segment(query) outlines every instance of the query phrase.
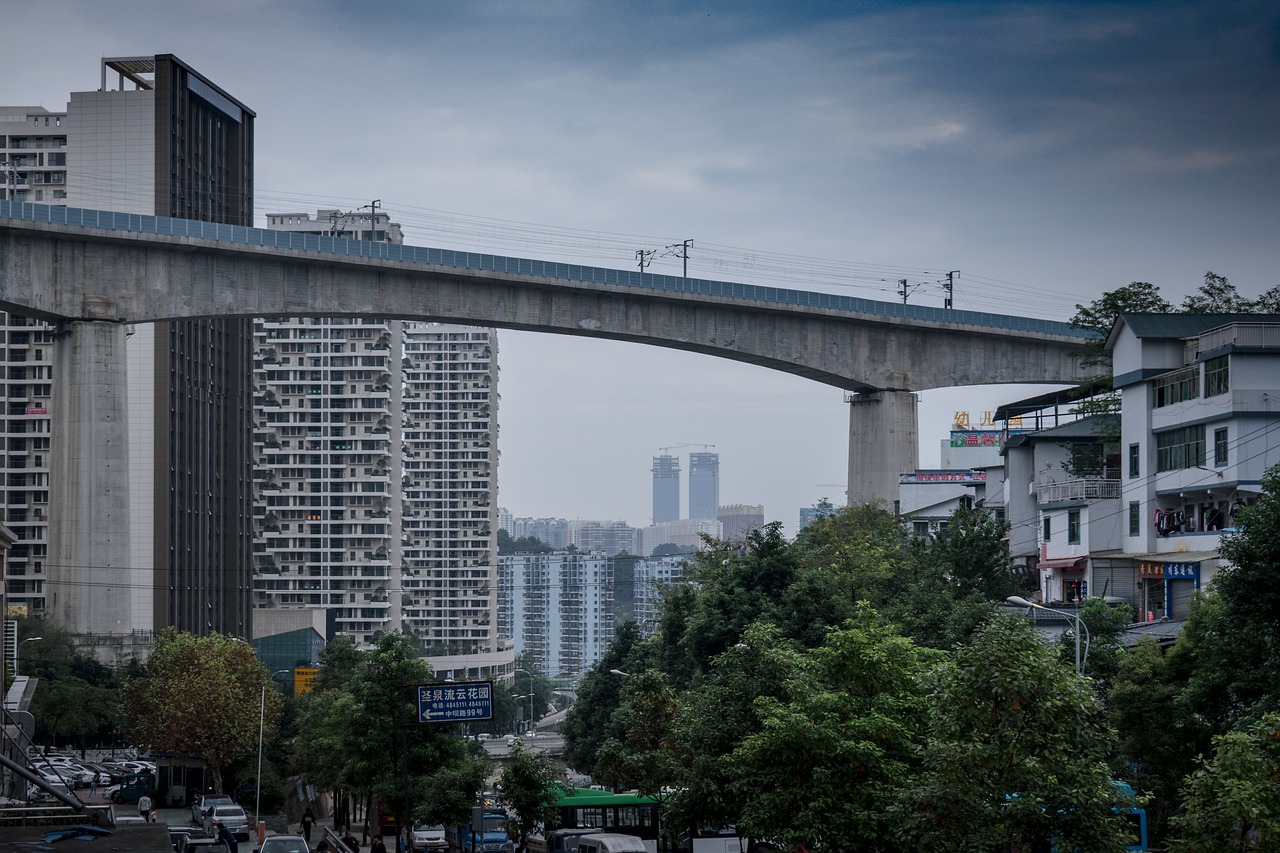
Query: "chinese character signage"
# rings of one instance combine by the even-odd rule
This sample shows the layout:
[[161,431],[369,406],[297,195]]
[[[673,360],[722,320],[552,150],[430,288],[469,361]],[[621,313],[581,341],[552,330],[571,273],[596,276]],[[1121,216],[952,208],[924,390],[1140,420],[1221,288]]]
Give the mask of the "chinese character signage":
[[954,483],[969,484],[985,482],[987,478],[987,472],[974,470],[961,471],[941,470],[922,470],[912,473],[903,473],[899,475],[900,483]]
[[1164,563],[1164,574],[1166,578],[1173,579],[1193,579],[1198,580],[1199,572],[1199,562],[1181,562],[1179,563]]
[[1000,431],[954,430],[950,432],[950,446],[954,448],[959,447],[1001,447],[1003,443],[1003,435]]
[[318,670],[316,667],[295,667],[293,670],[293,690],[295,698],[300,697],[312,689]]
[[419,722],[464,722],[492,719],[492,682],[473,682],[469,683],[449,683],[419,686],[418,691]]

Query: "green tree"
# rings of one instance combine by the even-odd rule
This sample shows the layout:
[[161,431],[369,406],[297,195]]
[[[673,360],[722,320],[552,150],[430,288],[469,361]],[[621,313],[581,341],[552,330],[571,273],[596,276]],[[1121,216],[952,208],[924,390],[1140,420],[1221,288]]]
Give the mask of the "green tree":
[[1203,283],[1197,292],[1189,295],[1185,298],[1181,307],[1182,311],[1190,313],[1229,314],[1252,313],[1257,310],[1253,302],[1241,296],[1234,285],[1224,276],[1209,271],[1205,273]]
[[1148,282],[1135,281],[1127,285],[1105,294],[1087,305],[1076,304],[1076,313],[1070,320],[1071,325],[1094,334],[1077,349],[1083,365],[1100,368],[1100,376],[1094,381],[1100,386],[1096,393],[1080,401],[1073,411],[1082,416],[1109,416],[1116,419],[1112,430],[1100,437],[1104,445],[1119,442],[1119,428],[1120,396],[1111,385],[1111,354],[1106,350],[1105,343],[1118,316],[1123,313],[1167,313],[1173,308],[1160,294],[1157,286]]
[[1280,851],[1280,714],[1271,713],[1241,729],[1213,738],[1214,754],[1186,779],[1184,809],[1172,819],[1176,836],[1170,848],[1175,853],[1215,853],[1232,850]]
[[[300,729],[304,734],[295,744],[300,765],[317,785],[354,791],[398,807],[396,811],[401,824],[462,822],[488,773],[489,761],[472,753],[453,724],[417,723],[416,686],[432,683],[432,670],[413,639],[397,631],[382,634],[372,652],[359,653],[344,682],[322,671],[331,661],[323,659],[315,688],[302,704]],[[331,662],[344,669],[351,662],[344,653]]]
[[[1153,847],[1161,846],[1168,833],[1169,820],[1180,804],[1179,787],[1182,780],[1190,771],[1202,745],[1208,743],[1207,728],[1196,717],[1185,714],[1179,696],[1184,680],[1176,673],[1172,655],[1167,655],[1151,638],[1146,638],[1120,658],[1107,699],[1108,717],[1119,738],[1114,763],[1116,775],[1130,782],[1136,790],[1150,797],[1147,807],[1150,839]],[[1164,709],[1162,713],[1151,713],[1154,708]]]
[[1080,353],[1085,365],[1099,365],[1109,368],[1111,363],[1110,356],[1105,349],[1105,342],[1118,316],[1123,313],[1166,313],[1172,310],[1171,304],[1160,295],[1158,287],[1150,282],[1135,281],[1108,293],[1088,304],[1076,304],[1076,313],[1070,320],[1071,325],[1094,333],[1094,337],[1081,346]]
[[633,623],[624,623],[600,661],[585,674],[578,686],[576,699],[566,715],[562,728],[564,743],[563,759],[568,766],[582,772],[596,775],[596,759],[601,744],[610,737],[621,738],[622,732],[611,720],[621,701],[621,679],[610,670],[639,671],[632,664],[632,655],[638,653],[642,644],[638,627]]
[[1009,524],[985,509],[960,506],[952,514],[946,529],[930,542],[927,556],[938,565],[953,582],[959,597],[976,594],[988,600],[1001,602],[1014,591],[1014,578],[1006,540]]
[[46,618],[18,619],[18,639],[20,643],[27,638],[38,637],[38,641],[22,646],[21,665],[23,674],[37,678],[38,684],[30,709],[36,720],[36,739],[49,744],[73,743],[82,747],[94,743],[103,744],[117,741],[116,726],[120,706],[121,682],[116,672],[103,664],[95,656],[79,651],[73,636]]
[[669,815],[673,825],[687,826],[704,825],[722,826],[736,824],[741,818],[741,803],[732,785],[736,775],[732,754],[746,737],[762,727],[757,700],[762,697],[782,697],[784,687],[794,670],[797,645],[784,637],[777,625],[758,623],[748,626],[739,642],[713,660],[708,668],[681,696],[681,708],[672,725],[671,741],[682,766],[676,795],[669,801]]
[[1275,569],[1280,563],[1280,466],[1273,466],[1262,478],[1262,495],[1257,502],[1240,510],[1235,532],[1224,534],[1220,546],[1220,552],[1230,566],[1214,577],[1214,588],[1223,600],[1228,617],[1262,633],[1270,639],[1273,659],[1280,650],[1280,576]]
[[923,751],[926,767],[922,783],[900,804],[909,839],[929,849],[964,851],[1004,851],[1054,838],[1059,848],[1089,853],[1121,849],[1125,820],[1112,809],[1123,802],[1106,763],[1114,738],[1103,717],[1103,709],[1088,682],[1063,665],[1054,649],[1044,644],[1024,618],[1005,615],[992,620],[956,653],[955,665],[943,671],[931,698],[933,717]]
[[[152,749],[202,758],[210,769],[216,791],[223,791],[222,770],[257,750],[260,720],[273,729],[283,700],[271,684],[268,673],[246,642],[218,633],[203,638],[168,627],[158,635],[147,662],[145,677],[130,680],[125,687],[122,730],[133,742]],[[266,707],[259,712],[264,688],[266,692]]]
[[510,761],[499,778],[498,785],[504,801],[514,815],[506,821],[517,850],[525,850],[529,836],[536,833],[543,834],[559,826],[558,801],[569,789],[553,759],[546,755],[529,752],[518,741],[513,747]]
[[[1126,604],[1112,605],[1097,597],[1089,597],[1083,602],[1078,614],[1085,627],[1088,641],[1085,674],[1093,679],[1100,692],[1105,693],[1118,669],[1121,654],[1120,640],[1126,630],[1133,622],[1133,608]],[[1070,632],[1064,632],[1058,641],[1064,660],[1071,660],[1074,666],[1075,645],[1074,629]]]
[[830,632],[823,646],[793,655],[789,674],[780,697],[762,696],[754,701],[762,726],[746,736],[733,753],[731,791],[742,805],[738,826],[757,838],[771,838],[789,848],[804,845],[830,851],[899,849],[895,838],[899,836],[894,806],[916,775],[919,745],[928,720],[926,677],[936,654],[920,649],[885,623],[864,603],[855,619]]

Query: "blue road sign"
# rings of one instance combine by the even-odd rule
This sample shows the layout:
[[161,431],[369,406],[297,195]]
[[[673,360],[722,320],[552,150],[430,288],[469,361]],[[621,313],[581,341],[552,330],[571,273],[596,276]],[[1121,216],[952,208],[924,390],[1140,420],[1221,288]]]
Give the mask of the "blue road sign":
[[418,686],[418,710],[420,723],[437,722],[463,722],[487,720],[492,718],[492,682],[454,683],[446,683]]

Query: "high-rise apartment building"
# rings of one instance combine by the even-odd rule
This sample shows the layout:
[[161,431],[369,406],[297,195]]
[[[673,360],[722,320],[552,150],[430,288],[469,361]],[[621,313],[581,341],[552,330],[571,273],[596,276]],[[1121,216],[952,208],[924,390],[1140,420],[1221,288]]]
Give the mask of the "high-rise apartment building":
[[684,572],[689,558],[684,555],[637,560],[633,569],[635,619],[643,637],[650,638],[656,633],[660,624],[662,599],[665,588],[686,583]]
[[613,612],[613,559],[598,555],[555,553],[508,555],[499,558],[499,634],[514,640],[516,656],[527,652],[540,672],[551,677],[578,678],[601,659],[615,632]]
[[665,454],[652,458],[652,503],[653,523],[680,520],[680,479],[681,469],[678,457]]
[[719,453],[703,451],[689,453],[689,519],[716,519],[719,506]]
[[[275,317],[259,320],[255,334],[257,403],[255,514],[257,518],[255,606],[263,609],[320,608],[327,611],[329,634],[342,633],[367,646],[383,631],[399,629],[418,637],[429,654],[466,655],[494,650],[496,626],[495,569],[497,511],[491,499],[496,487],[496,338],[492,330],[374,318]],[[372,208],[367,214],[321,210],[315,219],[304,213],[267,214],[270,228],[402,242],[400,226]]]
[[[29,386],[10,399],[10,413],[21,399],[24,415],[5,419],[4,438],[17,437],[32,466],[20,478],[6,477],[6,507],[13,498],[33,525],[52,488],[56,519],[11,565],[30,609],[45,609],[73,633],[93,636],[100,652],[125,657],[144,651],[154,629],[171,624],[201,634],[215,630],[244,636],[250,631],[249,337],[246,322],[230,319],[184,321],[132,327],[126,345],[124,329],[77,322],[46,351],[47,327],[8,316],[4,333],[30,346],[28,366],[6,375]],[[253,208],[253,111],[173,55],[103,59],[98,90],[72,93],[66,112],[53,113],[37,108],[0,108],[0,148],[6,152],[5,198],[251,225]],[[128,438],[112,450],[128,466],[109,495],[81,489],[81,505],[67,505],[56,487],[86,473],[101,412],[80,403],[107,386],[122,388],[118,407]],[[127,529],[93,527],[128,515]],[[87,363],[102,373],[87,378],[80,368]],[[18,353],[9,345],[5,354],[11,365]],[[98,513],[94,504],[110,503],[109,511]],[[54,453],[42,454],[45,435]],[[127,362],[127,393],[121,366]]]

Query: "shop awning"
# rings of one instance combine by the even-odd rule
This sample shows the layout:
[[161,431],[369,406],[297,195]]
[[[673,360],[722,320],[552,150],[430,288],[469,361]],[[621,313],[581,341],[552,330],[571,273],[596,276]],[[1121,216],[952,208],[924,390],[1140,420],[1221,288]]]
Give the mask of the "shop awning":
[[1085,562],[1088,558],[1087,555],[1075,557],[1047,559],[1043,560],[1039,563],[1039,567],[1043,570],[1053,569],[1064,572],[1077,571],[1082,571]]

